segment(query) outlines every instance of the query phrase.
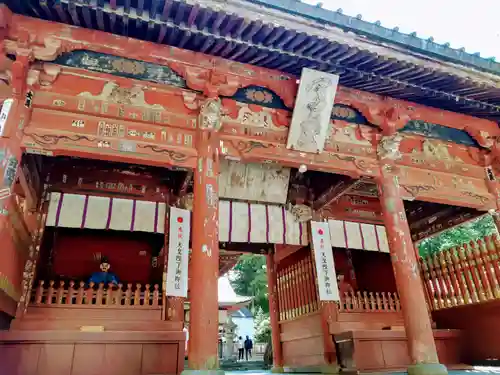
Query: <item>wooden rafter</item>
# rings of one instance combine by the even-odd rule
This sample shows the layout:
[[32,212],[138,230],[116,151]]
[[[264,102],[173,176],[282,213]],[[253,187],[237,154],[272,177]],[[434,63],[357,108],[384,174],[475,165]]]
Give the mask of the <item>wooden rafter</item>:
[[366,182],[362,179],[345,179],[332,186],[328,189],[317,199],[313,203],[313,210],[318,210],[324,207],[329,205],[333,202],[338,199],[343,195],[351,191],[357,187],[361,183]]
[[190,169],[189,171],[187,171],[186,175],[179,189],[179,193],[178,194],[179,198],[183,196],[187,193],[187,190],[191,181],[193,177],[193,173]]

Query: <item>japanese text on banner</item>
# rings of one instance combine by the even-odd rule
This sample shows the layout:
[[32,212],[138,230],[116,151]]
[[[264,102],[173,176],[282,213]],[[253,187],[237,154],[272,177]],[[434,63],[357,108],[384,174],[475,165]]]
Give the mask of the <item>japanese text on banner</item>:
[[327,222],[311,222],[311,234],[316,266],[318,280],[319,296],[321,301],[339,301],[339,292],[337,282],[332,248],[330,240],[329,227]]
[[190,238],[190,211],[172,207],[170,209],[169,232],[168,264],[167,271],[167,278],[166,293],[168,296],[183,297],[187,297],[188,281],[189,240]]

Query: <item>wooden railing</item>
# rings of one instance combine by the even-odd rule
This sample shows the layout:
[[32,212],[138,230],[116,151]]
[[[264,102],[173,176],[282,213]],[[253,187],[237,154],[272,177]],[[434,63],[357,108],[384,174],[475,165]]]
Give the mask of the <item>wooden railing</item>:
[[57,286],[53,280],[46,286],[44,281],[40,281],[39,286],[35,288],[33,295],[32,303],[36,305],[67,306],[90,305],[97,307],[100,306],[112,306],[116,307],[120,306],[137,308],[142,307],[157,307],[162,305],[162,297],[158,283],[154,285],[146,284],[144,287],[140,284],[133,285],[128,283],[125,288],[123,284],[114,285],[110,283],[107,287],[103,283],[96,285],[93,283],[87,284],[81,281],[77,287],[73,281],[66,283],[62,281]]
[[436,310],[465,305],[480,303],[500,298],[500,242],[497,235],[488,236],[481,240],[475,241],[445,250],[433,255],[420,259],[421,270],[429,305],[432,310]]
[[317,294],[315,270],[311,251],[307,249],[303,249],[293,255],[294,259],[280,269],[278,269],[277,276],[277,288],[279,311],[279,320],[282,321],[293,319],[303,315],[317,311],[319,307]]
[[361,292],[357,292],[347,293],[343,296],[341,296],[341,302],[338,304],[340,312],[396,312],[401,311],[401,306],[399,298],[396,293],[374,292]]
[[[319,310],[320,308],[317,292],[316,272],[311,251],[306,248],[292,255],[296,259],[291,259],[277,271],[277,283],[279,314],[279,321],[291,320],[296,318]],[[401,311],[401,306],[399,298],[396,293],[384,292],[352,292],[341,296],[341,301],[337,303],[339,312],[396,312]]]

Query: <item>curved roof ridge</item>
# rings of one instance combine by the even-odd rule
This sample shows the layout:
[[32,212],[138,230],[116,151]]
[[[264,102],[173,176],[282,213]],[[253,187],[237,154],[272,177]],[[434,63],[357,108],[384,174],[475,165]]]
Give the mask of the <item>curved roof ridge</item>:
[[441,44],[434,42],[432,38],[427,39],[419,38],[416,33],[407,34],[400,32],[397,27],[392,29],[382,26],[379,21],[373,22],[364,21],[360,15],[355,17],[343,14],[341,9],[334,11],[305,3],[299,0],[246,0],[246,1],[260,5],[273,8],[291,14],[301,16],[322,23],[333,25],[347,31],[351,31],[358,35],[362,35],[407,48],[420,53],[449,62],[472,67],[480,70],[500,76],[500,63],[495,61],[495,57],[485,58],[480,56],[480,53],[469,53],[462,48],[458,49],[450,47],[449,43]]

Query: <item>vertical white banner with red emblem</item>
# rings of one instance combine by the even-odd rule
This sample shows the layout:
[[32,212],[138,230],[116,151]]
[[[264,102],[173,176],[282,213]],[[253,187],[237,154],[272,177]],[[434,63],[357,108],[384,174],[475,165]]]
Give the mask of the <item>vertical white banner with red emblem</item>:
[[187,297],[188,287],[188,271],[189,251],[190,229],[190,211],[173,207],[170,208],[169,232],[168,265],[167,270],[166,293],[168,296],[179,297]]
[[317,273],[318,281],[319,296],[321,301],[340,301],[333,256],[333,252],[330,240],[329,226],[327,222],[317,222],[311,221],[311,232],[312,244],[314,252]]

